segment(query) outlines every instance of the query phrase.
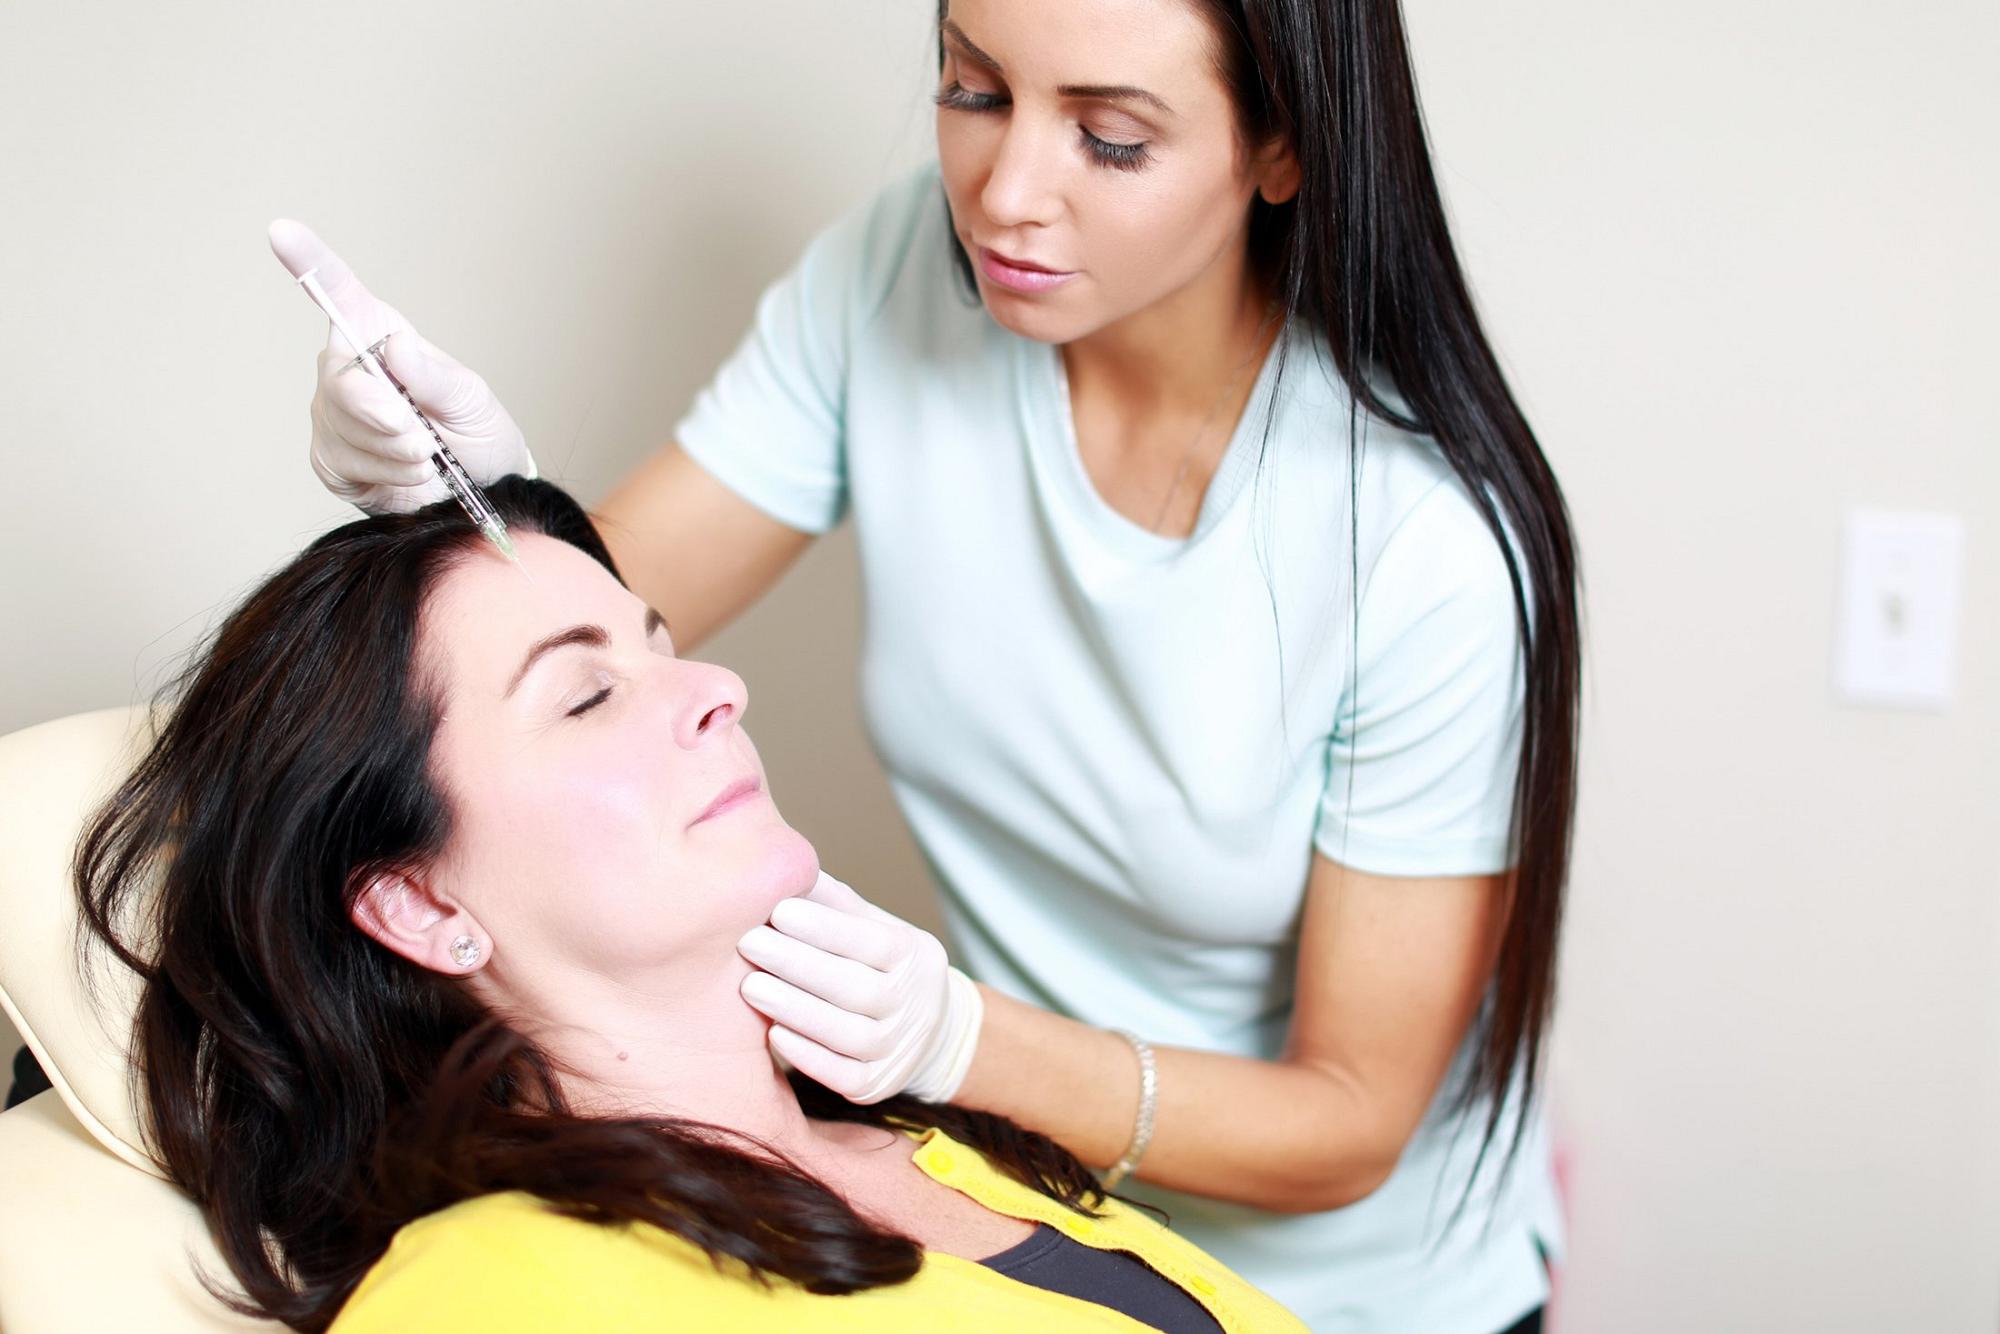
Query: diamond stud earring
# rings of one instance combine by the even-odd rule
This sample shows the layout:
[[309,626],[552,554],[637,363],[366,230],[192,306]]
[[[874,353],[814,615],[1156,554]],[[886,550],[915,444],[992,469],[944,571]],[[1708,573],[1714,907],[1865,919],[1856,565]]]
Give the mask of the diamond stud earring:
[[462,967],[471,967],[479,960],[481,949],[477,941],[469,935],[460,935],[450,943],[449,950],[454,961]]

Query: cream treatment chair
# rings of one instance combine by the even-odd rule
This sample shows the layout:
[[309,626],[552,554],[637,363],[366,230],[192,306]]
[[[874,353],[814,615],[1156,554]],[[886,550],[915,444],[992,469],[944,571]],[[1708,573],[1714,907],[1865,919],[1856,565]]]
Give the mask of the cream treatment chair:
[[126,1053],[139,979],[96,949],[96,1000],[79,974],[77,944],[80,920],[68,869],[80,826],[136,759],[150,715],[140,708],[107,710],[61,719],[0,738],[0,1005],[51,1078],[54,1088],[0,1115],[0,1330],[7,1334],[196,1334],[280,1327],[233,1314],[204,1292],[195,1265],[227,1283],[230,1277],[192,1203],[164,1180],[145,1146]]

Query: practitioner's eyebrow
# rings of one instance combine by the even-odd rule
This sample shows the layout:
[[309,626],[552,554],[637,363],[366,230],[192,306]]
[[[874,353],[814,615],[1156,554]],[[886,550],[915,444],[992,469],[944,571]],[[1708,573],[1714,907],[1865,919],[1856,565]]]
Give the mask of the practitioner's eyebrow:
[[953,20],[945,19],[941,25],[941,31],[950,36],[963,48],[965,54],[976,63],[996,73],[1003,73],[1000,63],[971,40]]
[[[1101,85],[1065,84],[1057,89],[1059,95],[1068,98],[1116,102],[1125,101],[1141,101],[1170,116],[1176,114],[1165,101],[1148,90],[1130,85]],[[1005,74],[1000,62],[973,42],[954,21],[947,19],[941,23],[941,32],[952,38],[970,60],[997,74]]]
[[1117,102],[1131,100],[1141,101],[1168,115],[1174,114],[1170,106],[1156,95],[1144,89],[1128,85],[1063,85],[1057,89],[1063,97]]

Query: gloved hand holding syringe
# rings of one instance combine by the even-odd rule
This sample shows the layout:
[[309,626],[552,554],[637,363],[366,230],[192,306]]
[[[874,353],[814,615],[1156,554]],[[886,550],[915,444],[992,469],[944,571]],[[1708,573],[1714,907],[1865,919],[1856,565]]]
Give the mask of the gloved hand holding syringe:
[[407,511],[451,495],[485,531],[498,521],[477,489],[511,473],[536,474],[521,430],[481,378],[422,338],[402,315],[372,295],[344,263],[305,225],[283,219],[270,226],[273,253],[333,322],[327,348],[321,353],[312,412],[311,466],[331,492],[370,513]]

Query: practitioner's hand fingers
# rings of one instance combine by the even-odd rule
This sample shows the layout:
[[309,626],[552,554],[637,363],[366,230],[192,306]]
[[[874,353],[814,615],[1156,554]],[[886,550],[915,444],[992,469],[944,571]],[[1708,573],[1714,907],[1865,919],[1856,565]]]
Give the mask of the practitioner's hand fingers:
[[[310,411],[312,422],[310,454],[312,464],[326,485],[342,498],[361,505],[365,496],[377,502],[367,508],[413,508],[421,499],[398,506],[387,502],[388,498],[439,484],[436,472],[425,456],[407,457],[416,447],[407,437],[367,435],[349,419],[339,418],[323,397],[316,397]],[[357,443],[357,435],[367,439],[368,444]]]
[[[947,1099],[960,1084],[982,1015],[976,987],[950,967],[942,944],[931,933],[872,906],[842,882],[823,874],[806,897],[783,901],[772,911],[770,927],[744,937],[754,951],[769,951],[775,963],[771,973],[753,973],[743,984],[748,1002],[786,1027],[840,1055],[863,1062],[872,1099],[903,1091],[932,1101]],[[822,997],[830,990],[834,999],[851,1003],[847,1010]]]
[[879,1061],[895,1049],[894,1032],[890,1025],[840,1007],[765,971],[751,971],[739,988],[746,1002],[770,1019],[861,1063]]
[[[410,327],[407,320],[372,293],[359,279],[349,265],[305,224],[282,218],[269,225],[269,241],[274,254],[295,280],[309,272],[357,336],[370,343],[387,335]],[[343,352],[343,359],[355,356],[361,349],[348,347],[345,340],[330,328],[328,349]]]
[[856,906],[866,902],[852,888],[821,870],[813,887],[804,897],[809,901],[844,911],[853,911]]
[[882,922],[805,898],[789,898],[778,903],[771,914],[770,925],[789,937],[878,970],[891,969],[907,952],[900,946],[897,933]]
[[909,930],[916,930],[897,916],[879,907],[860,895],[849,886],[822,871],[813,889],[805,896],[805,900],[839,910],[857,919],[874,921]]
[[347,264],[306,224],[290,219],[277,219],[268,226],[268,238],[274,254],[294,280],[312,272],[336,304],[344,297],[358,296],[371,299]]
[[440,428],[454,430],[485,425],[499,405],[489,385],[482,377],[412,329],[390,338],[381,352],[389,370]]
[[319,354],[315,412],[321,416],[323,427],[353,449],[401,462],[423,462],[437,448],[407,403],[392,385],[351,365],[329,349]]
[[769,1033],[769,1044],[778,1056],[805,1075],[852,1102],[867,1103],[881,1100],[888,1093],[877,1088],[867,1065],[840,1054],[780,1024],[774,1024]]
[[891,1014],[899,1000],[889,974],[762,924],[745,935],[736,945],[740,954],[763,970],[847,1011],[879,1020]]
[[[534,465],[519,427],[482,377],[419,336],[404,316],[372,293],[337,254],[303,224],[281,219],[270,228],[271,249],[294,278],[310,273],[356,337],[372,347],[387,337],[380,354],[396,379],[409,389],[473,481],[486,486],[511,473],[534,475]],[[315,472],[334,494],[372,513],[406,511],[449,494],[429,461],[438,446],[392,382],[353,361],[359,350],[331,327],[317,368],[310,459]]]

